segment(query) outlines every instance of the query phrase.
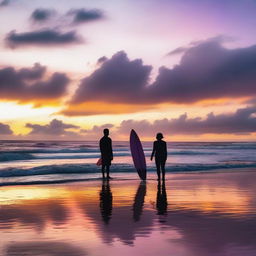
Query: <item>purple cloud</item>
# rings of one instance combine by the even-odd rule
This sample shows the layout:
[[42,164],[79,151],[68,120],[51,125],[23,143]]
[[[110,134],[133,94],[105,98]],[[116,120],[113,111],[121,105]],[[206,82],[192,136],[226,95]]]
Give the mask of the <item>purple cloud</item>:
[[2,123],[0,123],[0,135],[12,135],[13,133],[13,132],[10,128],[10,126]]
[[102,125],[99,125],[101,126],[95,125],[90,129],[82,129],[81,128],[80,133],[87,135],[95,135],[100,136],[102,134],[103,130],[103,129],[107,128],[109,129],[114,127],[114,125],[112,124],[106,124]]
[[2,0],[0,3],[0,7],[8,6],[9,5],[11,1],[9,0]]
[[47,80],[43,79],[46,71],[46,67],[37,63],[31,68],[23,68],[19,70],[16,70],[12,67],[7,67],[0,69],[0,99],[5,99],[21,101],[28,101],[35,102],[38,100],[55,100],[62,97],[66,94],[68,84],[70,80],[65,74],[61,73],[53,73],[51,77]]
[[191,48],[185,52],[181,60],[180,64],[171,69],[164,67],[160,68],[156,81],[152,84],[147,95],[153,102],[163,101],[168,102],[185,103],[189,103],[207,99],[227,98],[234,97],[250,97],[256,94],[255,86],[256,78],[256,45],[247,48],[229,49],[223,48],[218,41],[207,41]]
[[102,11],[98,9],[93,9],[89,10],[82,8],[80,9],[73,9],[68,12],[68,15],[72,15],[73,17],[73,23],[76,24],[86,23],[89,22],[103,19],[104,17],[104,15]]
[[73,103],[80,103],[84,101],[93,101],[97,100],[109,102],[109,101],[120,102],[127,101],[127,99],[132,99],[137,97],[136,93],[141,92],[146,85],[148,81],[150,72],[152,68],[151,66],[147,66],[143,64],[141,59],[137,59],[132,61],[129,60],[125,52],[122,51],[115,54],[111,59],[107,60],[105,58],[100,68],[95,71],[89,76],[83,79],[80,84],[78,89],[75,94],[72,100]]
[[[251,98],[256,96],[256,45],[244,48],[228,49],[222,46],[220,39],[213,38],[202,42],[193,43],[190,48],[184,49],[184,53],[179,64],[175,66],[171,69],[166,67],[161,67],[155,81],[151,84],[148,83],[152,67],[144,65],[141,59],[129,60],[125,52],[118,52],[109,59],[105,59],[99,67],[90,75],[81,80],[80,84],[71,101],[70,105],[92,101],[98,102],[126,104],[137,104],[152,105],[162,103],[177,103],[188,104],[197,102],[203,100],[226,98],[239,98],[244,97]],[[69,111],[64,112],[68,115]],[[82,111],[78,111],[80,115]],[[98,110],[95,114],[99,114]]]
[[167,55],[171,56],[172,55],[181,54],[185,52],[190,48],[187,47],[180,47],[176,48],[168,53]]
[[35,22],[44,22],[50,19],[55,13],[56,12],[52,9],[48,9],[38,8],[39,9],[35,9],[32,13],[31,16],[31,20],[33,20]]
[[122,134],[128,134],[132,128],[141,133],[145,136],[148,135],[152,136],[158,132],[162,132],[167,135],[188,134],[231,134],[252,133],[256,132],[256,107],[246,107],[248,108],[239,109],[234,113],[226,114],[222,114],[216,115],[213,113],[208,114],[206,120],[200,117],[192,118],[188,118],[187,114],[184,114],[177,118],[170,119],[164,118],[166,119],[157,120],[152,123],[146,120],[137,121],[133,120],[126,120],[121,123],[117,131]]
[[5,39],[8,46],[12,48],[23,46],[51,46],[62,45],[62,46],[75,44],[82,43],[83,41],[82,37],[78,36],[76,32],[77,31],[62,32],[56,29],[54,29],[48,28],[50,29],[45,29],[33,31],[18,33],[16,31],[12,31],[7,35]]
[[67,124],[60,120],[54,119],[48,124],[44,125],[42,125],[27,123],[26,126],[27,128],[31,128],[33,130],[27,135],[55,135],[60,136],[71,135],[76,134],[68,129],[77,129],[80,127],[75,125],[69,124]]

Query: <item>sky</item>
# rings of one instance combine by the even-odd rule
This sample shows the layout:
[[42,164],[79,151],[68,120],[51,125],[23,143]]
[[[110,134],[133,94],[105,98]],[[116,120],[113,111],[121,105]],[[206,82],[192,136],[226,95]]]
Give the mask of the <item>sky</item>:
[[162,132],[167,141],[255,141],[256,129],[256,36],[255,32],[256,20],[256,1],[252,0],[110,0],[76,0],[72,1],[64,0],[55,1],[43,0],[0,0],[0,139],[15,140],[94,140],[102,137],[102,129],[109,128],[111,137],[116,140],[128,140],[131,129],[135,129],[143,140],[153,140],[157,132]]

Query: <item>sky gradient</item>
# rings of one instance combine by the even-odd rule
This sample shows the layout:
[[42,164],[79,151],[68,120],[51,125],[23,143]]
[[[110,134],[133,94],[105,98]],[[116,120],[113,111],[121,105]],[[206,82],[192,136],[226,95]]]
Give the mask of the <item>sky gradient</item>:
[[5,0],[0,2],[0,91],[0,139],[40,139],[91,140],[100,138],[104,127],[110,128],[112,137],[116,140],[127,140],[131,128],[139,132],[143,140],[153,140],[156,132],[163,132],[167,140],[176,141],[255,141],[256,129],[256,50],[255,19],[256,2],[252,0],[211,0],[207,1],[199,0],[143,0],[138,2],[134,0],[87,1],[77,0],[46,1]]

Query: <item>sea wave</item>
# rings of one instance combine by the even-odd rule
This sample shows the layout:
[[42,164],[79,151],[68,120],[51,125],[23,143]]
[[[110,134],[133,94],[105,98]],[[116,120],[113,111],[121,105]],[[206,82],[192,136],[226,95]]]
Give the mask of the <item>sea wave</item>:
[[[33,150],[24,150],[22,151],[18,150],[14,151],[0,152],[0,162],[11,161],[21,160],[44,159],[80,159],[97,158],[101,156],[99,150],[93,149],[69,149],[49,150],[35,149]],[[178,151],[168,151],[168,155],[215,155],[218,153],[214,152],[192,151],[187,151],[182,150]],[[114,156],[117,157],[126,156],[130,156],[130,151],[127,149],[121,149],[114,152]],[[145,155],[148,157],[151,153],[151,151],[145,151]]]
[[29,160],[34,159],[36,158],[32,155],[28,153],[20,152],[22,153],[16,152],[7,152],[5,153],[1,152],[0,155],[0,162],[12,161],[17,160]]
[[216,155],[218,154],[217,152],[213,152],[197,151],[191,151],[185,150],[181,150],[179,151],[170,151],[169,150],[168,155]]
[[45,180],[36,180],[18,181],[8,181],[0,182],[0,186],[7,186],[24,185],[36,185],[53,184],[58,184],[74,182],[90,181],[97,180],[103,180],[100,178],[84,178],[80,179],[63,179]]
[[[100,168],[93,164],[67,164],[63,165],[50,165],[35,167],[28,169],[10,168],[2,169],[0,172],[0,178],[14,177],[29,176],[41,175],[70,174],[94,174],[100,172]],[[246,163],[239,162],[235,163],[231,163],[211,164],[171,164],[166,167],[166,173],[184,172],[188,172],[205,171],[222,169],[245,168],[256,168],[256,163]],[[123,164],[116,164],[111,167],[111,173],[129,173],[136,172],[133,165]],[[150,167],[146,170],[149,172],[155,172],[155,167]]]

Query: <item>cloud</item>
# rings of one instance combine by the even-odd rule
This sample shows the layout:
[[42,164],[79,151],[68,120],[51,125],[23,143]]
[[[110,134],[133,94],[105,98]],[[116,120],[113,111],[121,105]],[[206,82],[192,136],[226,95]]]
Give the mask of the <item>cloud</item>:
[[32,20],[36,22],[44,22],[50,19],[54,14],[55,13],[54,10],[50,9],[49,9],[37,8],[39,9],[36,9],[32,12],[31,16],[31,20]]
[[13,132],[10,128],[10,126],[2,123],[0,123],[0,135],[12,135],[13,133]]
[[218,41],[207,41],[191,48],[185,52],[181,60],[180,64],[171,69],[164,67],[160,68],[156,81],[152,84],[148,96],[154,103],[160,100],[164,102],[187,103],[191,103],[207,99],[251,97],[256,92],[255,88],[256,76],[255,68],[256,62],[256,45],[247,48],[229,49],[224,48]]
[[83,79],[80,84],[78,89],[75,94],[72,100],[73,103],[80,103],[84,101],[92,101],[97,100],[109,102],[110,101],[118,102],[122,102],[127,100],[127,98],[133,98],[135,94],[141,91],[148,81],[150,72],[152,68],[151,66],[147,66],[143,64],[141,59],[137,59],[132,61],[129,60],[125,52],[122,51],[117,53],[110,59],[103,62],[100,68],[95,71],[89,76]]
[[156,134],[158,132],[162,132],[167,135],[190,134],[231,134],[252,133],[256,132],[256,107],[246,107],[248,108],[239,109],[234,113],[216,115],[213,113],[208,114],[206,120],[200,117],[192,118],[188,118],[187,114],[184,114],[177,118],[167,119],[167,118],[150,122],[146,120],[137,121],[133,120],[126,120],[121,123],[119,127],[117,132],[121,134],[128,134],[132,128],[141,133],[145,136]]
[[42,125],[33,123],[27,123],[25,127],[32,130],[26,135],[19,135],[15,136],[12,132],[9,126],[0,123],[0,134],[12,135],[17,139],[38,139],[44,137],[50,138],[55,140],[62,139],[82,139],[93,140],[101,136],[104,128],[108,128],[111,129],[111,133],[114,137],[118,138],[126,136],[130,133],[131,129],[135,129],[143,138],[154,137],[157,132],[162,132],[166,137],[178,135],[195,135],[212,134],[247,135],[256,133],[256,106],[250,106],[239,109],[232,113],[217,114],[209,113],[206,118],[198,117],[191,118],[185,113],[176,118],[165,119],[159,119],[151,122],[147,120],[124,120],[118,125],[108,123],[101,125],[94,125],[92,128],[84,129],[79,126],[54,119],[47,124]]
[[[110,113],[106,109],[105,104],[120,104],[130,106],[131,108],[130,112],[142,111],[140,108],[133,108],[134,103],[143,106],[147,105],[152,107],[162,103],[187,104],[195,103],[205,100],[209,100],[237,98],[238,99],[256,97],[256,45],[244,48],[228,49],[222,46],[222,38],[215,38],[204,41],[201,41],[192,43],[190,48],[184,49],[184,53],[179,64],[175,66],[171,69],[166,67],[161,67],[155,81],[149,84],[150,74],[153,67],[144,65],[141,59],[129,60],[126,53],[122,51],[115,54],[109,59],[104,58],[102,64],[90,75],[82,79],[68,107],[63,113],[67,115],[96,114],[103,114]],[[92,102],[96,102],[99,107],[95,111],[91,108]],[[127,107],[123,107],[126,113]],[[85,108],[88,103],[89,109]],[[102,108],[99,103],[103,103]],[[113,113],[117,113],[113,108]]]
[[102,11],[98,9],[93,9],[89,10],[82,8],[80,9],[73,9],[68,12],[68,15],[72,15],[73,17],[73,24],[78,24],[85,23],[93,21],[100,20],[104,18],[104,15]]
[[57,119],[53,119],[49,124],[42,125],[29,123],[26,124],[26,128],[30,128],[31,130],[28,134],[23,137],[26,138],[36,138],[42,136],[47,136],[51,137],[55,139],[62,138],[70,139],[79,138],[94,139],[99,137],[103,133],[103,129],[108,128],[114,128],[114,125],[112,124],[94,125],[92,128],[88,129],[83,129],[79,126],[71,124],[65,123],[62,121]]
[[101,57],[97,60],[97,64],[100,65],[109,59],[105,56],[103,56]]
[[48,78],[48,80],[43,80],[46,71],[46,67],[37,63],[31,68],[23,68],[19,70],[16,70],[12,67],[7,67],[0,69],[0,99],[11,100],[15,100],[19,102],[28,102],[37,103],[41,101],[47,100],[56,102],[57,101],[66,94],[68,84],[70,80],[65,74],[61,73],[53,73],[51,77]]
[[172,55],[181,54],[187,51],[188,49],[188,47],[180,47],[176,48],[168,53],[167,55],[171,56]]
[[82,37],[78,36],[76,32],[77,31],[62,32],[56,29],[54,29],[48,28],[50,29],[45,29],[39,30],[20,33],[15,32],[17,31],[12,31],[7,35],[5,39],[8,46],[12,48],[23,46],[44,46],[69,45],[76,44],[84,42],[83,41]]
[[98,126],[99,125],[95,125],[90,129],[81,129],[80,132],[81,133],[85,135],[90,137],[91,135],[93,140],[94,136],[95,136],[99,137],[98,136],[103,133],[103,129],[107,128],[109,129],[115,127],[113,126],[115,125],[107,123],[109,124],[105,124]]
[[77,135],[73,132],[68,130],[71,129],[77,129],[80,127],[75,125],[69,124],[67,124],[60,120],[54,119],[48,124],[44,125],[42,125],[27,123],[26,126],[27,128],[31,128],[32,130],[28,135],[28,136],[33,135],[47,135],[62,136],[66,136]]
[[2,0],[0,3],[0,7],[8,6],[9,5],[11,1],[9,0]]
[[33,67],[31,68],[23,68],[18,71],[17,74],[20,78],[21,79],[25,79],[32,80],[41,79],[45,73],[46,71],[46,67],[41,65],[39,64],[41,63],[35,63]]

